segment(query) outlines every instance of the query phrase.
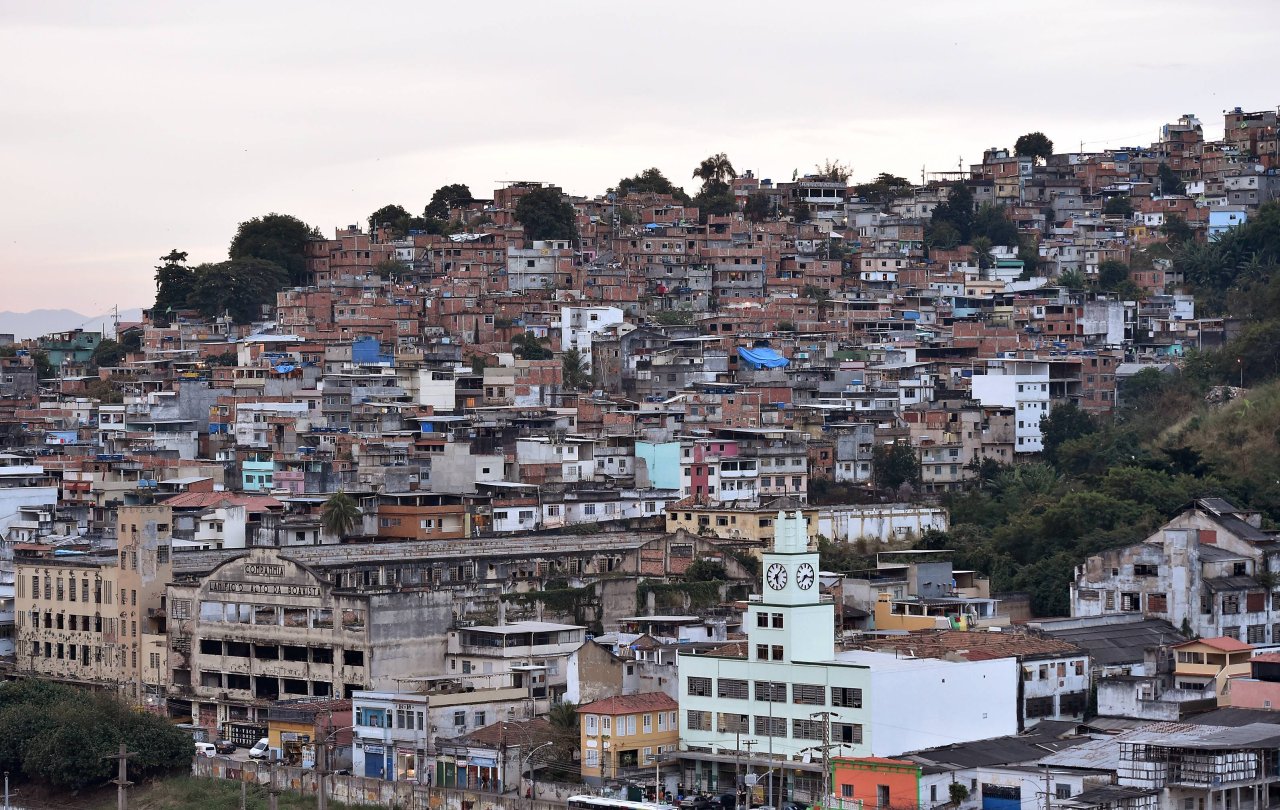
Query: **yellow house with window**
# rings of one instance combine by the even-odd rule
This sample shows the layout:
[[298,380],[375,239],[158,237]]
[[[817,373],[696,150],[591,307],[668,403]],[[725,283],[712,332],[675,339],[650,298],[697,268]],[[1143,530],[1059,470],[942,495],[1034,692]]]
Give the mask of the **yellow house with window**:
[[578,707],[580,732],[581,770],[584,781],[595,786],[608,781],[652,775],[659,757],[678,748],[679,736],[678,703],[665,693],[656,692],[633,695],[615,696]]

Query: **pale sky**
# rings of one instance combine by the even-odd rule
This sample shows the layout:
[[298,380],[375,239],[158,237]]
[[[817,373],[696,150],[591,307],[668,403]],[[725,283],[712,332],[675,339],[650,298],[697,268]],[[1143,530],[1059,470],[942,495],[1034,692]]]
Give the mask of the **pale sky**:
[[1151,142],[1162,123],[1196,112],[1212,139],[1220,136],[1224,108],[1268,109],[1280,104],[1273,59],[1280,33],[1280,2],[1253,0],[1224,4],[1188,0],[1033,2],[898,0],[894,2],[470,2],[84,2],[0,4],[0,270],[5,281],[0,311],[64,306],[88,314],[151,304],[155,259],[177,247],[197,262],[222,260],[238,222],[271,211],[293,214],[329,234],[391,202],[419,213],[437,186],[460,181],[485,198],[500,179],[550,180],[577,194],[598,194],[622,177],[655,165],[692,193],[691,170],[706,155],[725,150],[737,169],[782,181],[829,158],[851,165],[858,180],[886,170],[918,180],[921,169],[947,170],[979,160],[984,147],[1009,146],[1024,131],[1043,130],[1061,151]]

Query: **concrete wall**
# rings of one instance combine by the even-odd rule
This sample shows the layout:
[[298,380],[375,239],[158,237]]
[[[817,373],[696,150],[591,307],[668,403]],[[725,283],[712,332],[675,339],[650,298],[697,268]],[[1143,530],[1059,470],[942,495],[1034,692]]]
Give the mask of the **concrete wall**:
[[[527,783],[522,783],[520,790],[502,794],[421,786],[407,782],[392,782],[366,777],[329,775],[325,780],[326,795],[332,800],[351,804],[402,808],[406,810],[510,810],[564,810],[564,801],[571,793],[575,786],[538,785],[539,800],[524,799]],[[318,781],[314,770],[255,762],[239,762],[222,757],[197,757],[193,758],[192,772],[195,777],[239,781],[312,797],[316,796]],[[586,792],[584,786],[576,786],[576,793]]]
[[882,544],[903,539],[909,536],[918,537],[927,529],[946,531],[949,523],[948,514],[945,509],[904,504],[891,504],[879,506],[851,506],[819,507],[816,533],[838,542],[854,542],[860,539],[874,540]]

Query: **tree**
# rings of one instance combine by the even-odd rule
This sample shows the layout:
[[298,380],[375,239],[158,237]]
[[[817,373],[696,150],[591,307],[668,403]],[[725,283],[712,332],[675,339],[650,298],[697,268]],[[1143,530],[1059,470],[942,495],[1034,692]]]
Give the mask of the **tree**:
[[563,381],[566,386],[574,390],[581,390],[587,388],[591,383],[591,378],[586,369],[586,360],[578,349],[571,349],[562,354]]
[[1164,219],[1162,230],[1166,237],[1167,242],[1171,245],[1178,246],[1194,242],[1194,232],[1183,217],[1177,214],[1167,214]]
[[368,216],[369,234],[374,234],[381,225],[389,225],[393,232],[401,236],[406,235],[411,217],[408,211],[399,205],[391,204],[382,207]]
[[152,309],[152,320],[158,325],[167,326],[171,321],[172,311],[186,308],[193,281],[192,269],[186,266],[188,253],[174,249],[167,255],[160,258],[161,264],[156,266],[155,279],[157,291],[155,303]]
[[796,197],[792,201],[789,211],[789,215],[793,218],[796,223],[802,223],[810,221],[811,217],[811,208],[805,199],[801,197]]
[[902,484],[918,485],[920,480],[920,462],[914,449],[906,442],[896,442],[891,444],[876,445],[873,451],[873,475],[877,486],[882,489],[898,489]]
[[646,193],[670,195],[682,202],[688,202],[690,198],[683,188],[677,187],[654,166],[632,177],[625,177],[620,180],[615,189],[617,196],[622,197],[632,193],[641,194]]
[[702,180],[704,192],[711,182],[726,183],[730,179],[737,177],[737,173],[732,164],[725,153],[721,152],[704,159],[692,173],[692,178]]
[[1127,218],[1132,216],[1134,210],[1130,198],[1127,196],[1120,195],[1111,197],[1105,203],[1103,209],[1104,215],[1111,216],[1118,216]]
[[581,782],[580,768],[574,765],[580,741],[579,718],[577,711],[577,704],[570,702],[560,702],[551,706],[548,717],[551,728],[550,740],[554,743],[549,749],[545,761],[549,763],[547,770],[551,780],[562,782]]
[[1059,285],[1067,289],[1074,290],[1083,290],[1087,283],[1083,274],[1076,270],[1069,270],[1059,274],[1057,281]]
[[972,239],[972,246],[979,269],[990,269],[994,264],[994,259],[992,255],[993,241],[985,236],[978,236]]
[[806,284],[803,288],[801,293],[802,297],[808,298],[820,302],[831,299],[831,295],[829,290],[814,284]]
[[1018,246],[1019,233],[1016,226],[1009,217],[1005,206],[988,203],[983,203],[978,209],[973,218],[970,238],[985,237],[994,245],[1009,246]]
[[886,207],[895,200],[911,193],[912,183],[905,178],[888,173],[880,173],[874,180],[869,183],[854,185],[854,192],[860,199]]
[[761,222],[770,218],[773,212],[773,205],[770,196],[766,193],[757,191],[749,195],[744,206],[744,213],[751,222]]
[[695,560],[685,569],[684,575],[685,581],[724,581],[728,579],[727,571],[722,562],[700,558]]
[[961,236],[955,227],[949,221],[943,221],[930,226],[926,235],[926,243],[931,249],[946,250],[952,250],[960,244]]
[[375,274],[383,278],[388,278],[394,280],[399,280],[408,274],[411,269],[409,265],[402,261],[395,259],[386,259],[378,264],[374,269]]
[[450,219],[450,208],[459,203],[468,203],[474,198],[467,185],[455,183],[442,186],[435,191],[424,210],[424,218],[446,222]]
[[1108,260],[1099,264],[1097,282],[1101,289],[1111,291],[1119,291],[1133,286],[1130,277],[1130,268],[1126,263],[1115,260]]
[[548,338],[538,338],[534,333],[525,331],[515,336],[512,340],[512,350],[516,357],[526,360],[539,360],[550,359],[554,353],[544,345]]
[[936,228],[945,222],[951,225],[960,236],[960,243],[968,243],[971,235],[974,213],[974,202],[971,190],[961,181],[951,187],[946,200],[935,206],[931,218],[931,227]]
[[816,175],[821,178],[831,182],[846,183],[853,172],[848,166],[837,160],[833,161],[829,159],[825,159],[823,164],[815,165]]
[[275,304],[277,292],[287,284],[287,273],[282,267],[270,261],[249,258],[231,260],[214,264],[202,264],[193,269],[193,280],[187,304],[209,318],[228,313],[236,323],[246,324],[261,318],[263,307]]
[[737,209],[737,202],[729,185],[722,181],[713,179],[704,184],[703,189],[694,197],[693,202],[699,209],[700,218],[704,223],[708,216],[726,216]]
[[1160,193],[1162,195],[1182,195],[1186,193],[1185,185],[1178,175],[1172,169],[1167,163],[1161,163],[1159,167],[1157,176]]
[[1068,402],[1057,406],[1048,414],[1041,418],[1040,426],[1043,439],[1044,457],[1050,464],[1056,464],[1058,460],[1058,449],[1066,442],[1097,431],[1097,425],[1092,416],[1073,402]]
[[666,326],[683,325],[689,325],[693,323],[693,314],[691,310],[685,309],[678,310],[666,310],[658,312],[653,318],[658,324]]
[[526,237],[529,241],[575,239],[577,235],[576,212],[572,205],[565,200],[561,192],[553,187],[543,187],[529,192],[520,197],[515,210],[516,219],[524,226]]
[[94,367],[117,366],[124,356],[124,349],[115,339],[103,338],[93,351],[90,362]]
[[1045,161],[1053,155],[1053,143],[1044,133],[1037,131],[1020,136],[1015,143],[1015,152],[1018,157],[1032,157]]
[[340,490],[329,497],[324,503],[321,513],[321,525],[325,532],[339,538],[344,538],[354,530],[361,520],[362,512],[353,498]]
[[318,234],[315,230],[295,217],[272,212],[262,217],[256,217],[240,224],[228,251],[230,259],[256,259],[272,263],[284,269],[286,276],[283,284],[298,286],[305,284],[307,280],[305,249],[307,242]]

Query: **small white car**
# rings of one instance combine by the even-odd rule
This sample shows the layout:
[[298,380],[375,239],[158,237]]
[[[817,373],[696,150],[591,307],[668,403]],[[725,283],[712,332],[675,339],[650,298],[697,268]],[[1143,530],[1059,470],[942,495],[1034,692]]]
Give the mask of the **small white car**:
[[260,738],[249,750],[248,756],[253,759],[260,759],[269,757],[270,753],[269,741],[268,738]]
[[194,742],[195,754],[200,756],[213,757],[216,755],[216,751],[215,747],[212,743],[204,742]]

